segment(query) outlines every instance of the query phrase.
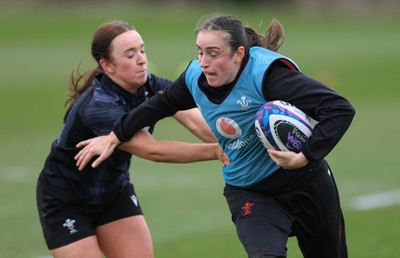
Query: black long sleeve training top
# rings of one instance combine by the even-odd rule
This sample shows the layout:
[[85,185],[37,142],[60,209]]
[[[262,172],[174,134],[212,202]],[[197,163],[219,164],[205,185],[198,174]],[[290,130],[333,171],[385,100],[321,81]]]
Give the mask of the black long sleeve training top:
[[[275,100],[282,100],[291,103],[318,122],[315,127],[312,135],[303,147],[302,152],[309,161],[323,159],[336,145],[340,140],[350,125],[355,114],[355,110],[347,100],[335,91],[322,83],[309,77],[298,71],[291,70],[282,62],[276,60],[265,73],[263,81],[263,94],[266,101]],[[152,124],[161,119],[171,115],[180,110],[184,110],[196,107],[196,104],[185,82],[185,72],[163,93],[156,95],[131,112],[121,117],[114,126],[114,131],[120,141],[125,141],[130,138],[139,130],[144,127]],[[200,87],[212,103],[219,103],[228,95],[236,80],[232,83],[218,88],[208,86],[206,81],[204,75],[200,75],[199,82]],[[246,60],[242,66],[246,66]],[[240,76],[240,70],[237,76]]]

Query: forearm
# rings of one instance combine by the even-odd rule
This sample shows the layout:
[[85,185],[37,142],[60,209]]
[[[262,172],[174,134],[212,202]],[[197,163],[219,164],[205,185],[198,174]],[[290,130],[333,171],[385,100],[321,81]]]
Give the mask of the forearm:
[[156,101],[159,99],[159,95],[153,97],[136,108],[129,113],[123,116],[114,124],[113,131],[118,139],[122,142],[128,141],[130,139],[141,129],[154,124],[158,121],[166,117],[171,116],[178,110],[174,110],[171,108],[164,107],[161,101]]
[[219,145],[215,143],[211,144],[203,144],[189,143],[173,141],[155,141],[154,144],[149,145],[145,148],[133,148],[127,147],[123,144],[120,148],[137,156],[146,159],[157,162],[176,163],[186,163],[219,159]]
[[162,94],[158,94],[152,97],[147,101],[143,103],[129,113],[122,117],[114,124],[113,131],[121,142],[129,140],[139,130],[148,126],[156,124],[156,122],[163,118],[174,115],[177,111],[190,109],[196,107],[196,105],[187,87],[178,84],[174,84],[166,90]]
[[280,99],[289,102],[306,113],[318,122],[313,131],[312,135],[303,147],[302,151],[308,160],[318,160],[324,158],[335,147],[351,124],[355,111],[351,104],[339,94],[322,83],[311,78],[303,74],[285,69],[278,68],[270,71],[269,79],[265,84],[264,90],[266,99]]
[[218,159],[225,164],[229,164],[229,160],[217,143],[207,144],[199,144],[171,141],[155,141],[151,134],[145,130],[141,130],[132,138],[126,142],[120,143],[114,133],[112,132],[108,135],[96,137],[76,144],[78,148],[85,147],[74,157],[77,161],[76,165],[77,165],[81,171],[90,161],[93,157],[98,156],[92,164],[92,167],[96,167],[111,155],[116,147],[139,157],[157,162],[181,163],[185,163]]
[[216,143],[217,141],[216,137],[215,136],[211,131],[208,126],[206,127],[201,127],[203,126],[196,127],[191,130],[192,134],[196,136],[204,142],[207,143]]
[[335,115],[328,116],[320,120],[320,121],[315,127],[312,135],[303,147],[302,151],[306,157],[310,160],[318,160],[323,158],[330,153],[333,148],[338,144],[349,127],[352,121],[355,114],[355,110],[350,105],[340,110],[337,107],[338,111]]
[[181,111],[177,112],[174,116],[175,119],[188,129],[191,133],[204,142],[209,143],[215,143],[218,141],[217,140],[212,132],[210,128],[202,116],[198,108],[195,108],[184,111]]

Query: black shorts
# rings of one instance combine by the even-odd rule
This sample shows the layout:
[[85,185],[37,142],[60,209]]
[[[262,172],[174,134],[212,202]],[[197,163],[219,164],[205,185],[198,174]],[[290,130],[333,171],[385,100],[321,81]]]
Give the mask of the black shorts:
[[143,215],[142,210],[135,193],[133,185],[131,183],[113,199],[106,203],[94,205],[70,203],[60,200],[49,194],[39,182],[37,188],[37,204],[39,215],[45,240],[49,250],[61,247],[77,241],[87,237],[95,235],[95,227],[124,218],[137,215]]
[[330,258],[347,257],[347,250],[344,223],[337,190],[335,182],[327,164],[323,162],[318,168],[320,175],[307,185],[287,195],[272,196],[256,189],[244,189],[227,185],[224,191],[236,228],[238,236],[249,257],[286,257],[286,247],[289,236],[296,236],[304,257],[318,257]]

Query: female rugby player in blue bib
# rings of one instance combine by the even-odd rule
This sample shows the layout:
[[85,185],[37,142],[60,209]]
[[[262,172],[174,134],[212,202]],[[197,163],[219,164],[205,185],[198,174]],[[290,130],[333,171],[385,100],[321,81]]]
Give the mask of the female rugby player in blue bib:
[[[150,134],[153,130],[154,124],[136,134],[131,140],[124,143],[110,158],[97,168],[88,167],[79,169],[74,158],[79,150],[75,145],[81,141],[95,136],[108,134],[112,129],[114,122],[123,114],[132,110],[159,92],[163,91],[171,82],[147,72],[147,58],[142,38],[134,28],[122,21],[115,21],[101,25],[93,36],[92,55],[99,66],[85,75],[74,78],[71,82],[71,96],[62,131],[58,139],[54,141],[37,184],[37,200],[39,215],[47,245],[53,257],[83,257],[98,258],[105,257],[133,258],[153,258],[153,251],[151,237],[129,174],[131,154],[155,161],[170,162],[188,162],[224,158],[223,152],[217,143],[209,144],[193,144],[169,141],[156,142]],[[186,111],[176,113],[175,118],[200,138],[209,142],[217,142],[196,108]]]
[[[332,89],[300,72],[297,63],[286,57],[277,53],[283,29],[277,21],[273,21],[265,37],[258,35],[253,29],[243,27],[240,21],[231,16],[217,15],[201,22],[196,31],[196,46],[198,50],[198,60],[194,60],[168,90],[158,95],[123,117],[108,136],[83,142],[79,146],[88,145],[77,157],[79,165],[85,165],[93,155],[100,155],[93,165],[96,166],[105,159],[116,145],[129,139],[140,129],[180,110],[198,107],[231,162],[223,167],[222,171],[226,184],[224,192],[239,238],[249,257],[286,257],[288,236],[296,236],[304,257],[327,258],[347,257],[344,222],[337,189],[332,172],[324,158],[340,140],[350,125],[356,111],[349,102]],[[268,100],[283,100],[296,106],[318,122],[315,127],[312,135],[299,152],[284,152],[270,149],[266,151],[257,136],[254,126],[257,109]]]

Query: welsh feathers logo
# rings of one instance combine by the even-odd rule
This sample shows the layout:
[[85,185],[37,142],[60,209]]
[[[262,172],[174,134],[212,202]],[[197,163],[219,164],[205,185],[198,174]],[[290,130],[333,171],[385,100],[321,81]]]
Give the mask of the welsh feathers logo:
[[243,108],[241,109],[247,111],[249,109],[249,105],[252,101],[248,99],[247,98],[246,96],[242,96],[240,99],[240,100],[237,101],[237,105],[238,104]]
[[64,222],[63,227],[69,228],[67,229],[70,231],[70,235],[77,233],[78,231],[79,230],[75,229],[75,223],[76,221],[72,219],[66,219],[65,224]]
[[216,127],[219,133],[223,136],[227,138],[234,139],[238,138],[242,135],[242,131],[237,123],[233,120],[229,118],[225,117],[220,117],[216,122]]

